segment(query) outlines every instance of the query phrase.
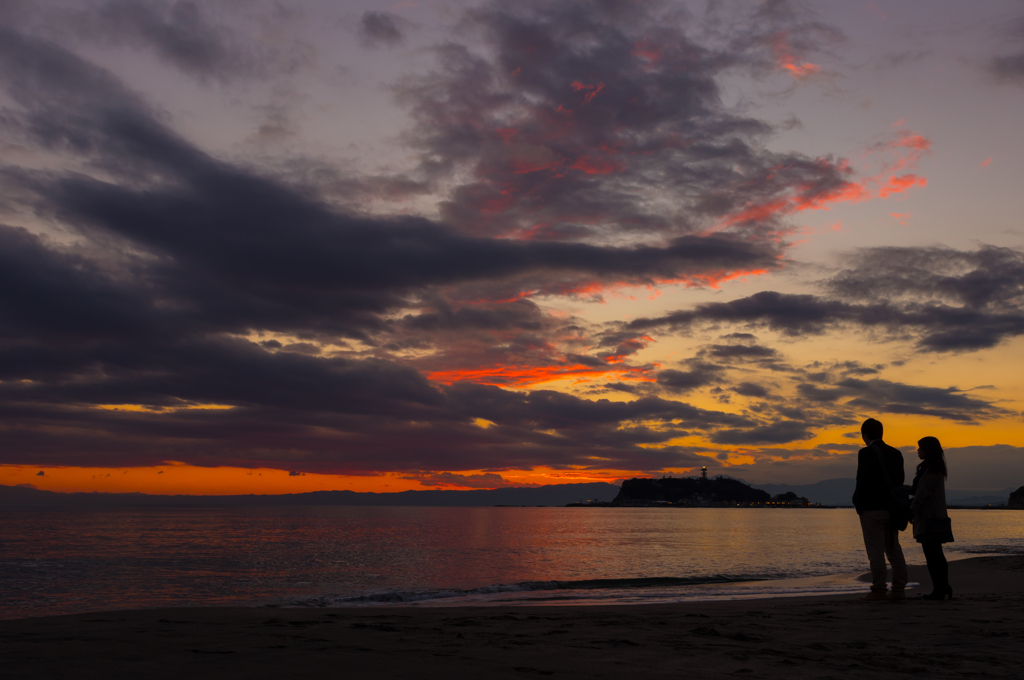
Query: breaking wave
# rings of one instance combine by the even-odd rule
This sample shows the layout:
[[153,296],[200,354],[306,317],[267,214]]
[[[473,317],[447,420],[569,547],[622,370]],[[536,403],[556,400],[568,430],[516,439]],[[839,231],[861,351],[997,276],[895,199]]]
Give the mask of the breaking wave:
[[442,600],[492,598],[497,595],[565,591],[565,599],[581,600],[588,599],[586,594],[578,591],[599,591],[594,594],[603,599],[608,597],[612,591],[635,591],[639,589],[673,590],[690,586],[705,586],[722,584],[751,583],[786,578],[786,575],[774,574],[768,575],[715,576],[688,578],[661,577],[620,579],[598,579],[567,581],[528,581],[512,584],[501,584],[465,589],[386,590],[356,595],[319,595],[284,603],[283,606],[331,607],[362,605],[412,603]]

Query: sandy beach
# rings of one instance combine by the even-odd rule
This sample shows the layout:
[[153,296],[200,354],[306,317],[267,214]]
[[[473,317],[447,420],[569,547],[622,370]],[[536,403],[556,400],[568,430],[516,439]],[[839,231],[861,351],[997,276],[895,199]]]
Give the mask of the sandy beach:
[[[905,603],[867,603],[847,595],[608,607],[404,607],[335,609],[209,608],[136,610],[0,621],[0,650],[4,678],[296,678],[337,676],[347,678],[521,678],[539,676],[578,678],[662,677],[832,678],[960,677],[1019,678],[1024,672],[1024,557],[978,557],[951,563],[951,581],[958,592],[952,602],[921,601],[913,590]],[[925,568],[911,566],[911,580],[921,582],[920,593],[930,589]]]

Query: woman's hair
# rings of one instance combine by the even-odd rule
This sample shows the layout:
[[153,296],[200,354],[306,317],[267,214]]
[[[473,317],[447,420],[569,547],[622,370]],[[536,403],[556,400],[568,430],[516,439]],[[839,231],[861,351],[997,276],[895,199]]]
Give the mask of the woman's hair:
[[944,457],[944,452],[939,441],[936,437],[926,436],[918,442],[921,451],[926,455],[917,468],[918,472],[927,467],[929,469],[936,472],[940,472],[945,479],[948,475],[947,467]]

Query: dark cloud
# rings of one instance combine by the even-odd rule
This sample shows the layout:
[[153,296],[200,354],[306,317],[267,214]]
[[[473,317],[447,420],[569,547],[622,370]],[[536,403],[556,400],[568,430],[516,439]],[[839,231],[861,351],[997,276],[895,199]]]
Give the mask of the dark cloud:
[[852,317],[851,306],[810,295],[796,295],[765,291],[752,296],[724,303],[709,303],[698,306],[694,309],[676,312],[652,319],[640,318],[625,324],[629,331],[638,332],[660,327],[682,330],[701,322],[729,322],[739,324],[759,325],[790,335],[821,333],[834,324]]
[[760,385],[749,382],[743,382],[733,388],[733,391],[742,396],[762,398],[768,396],[769,393],[767,389]]
[[[504,469],[540,466],[655,470],[701,463],[700,453],[668,443],[695,433],[719,444],[782,443],[807,439],[813,426],[847,418],[799,403],[753,404],[742,414],[714,411],[654,395],[659,389],[680,392],[721,382],[754,399],[759,385],[726,373],[779,362],[776,352],[746,333],[733,334],[675,370],[633,363],[649,341],[645,328],[680,329],[706,322],[769,327],[792,335],[821,332],[838,324],[903,324],[920,330],[931,317],[933,332],[962,333],[955,316],[969,311],[985,322],[971,326],[988,339],[997,313],[1011,335],[1016,302],[1002,287],[1015,275],[1013,251],[989,254],[948,284],[943,301],[921,302],[923,292],[898,279],[877,290],[853,266],[831,298],[766,293],[603,330],[543,307],[543,295],[586,296],[610,286],[676,281],[699,285],[781,266],[785,251],[775,215],[735,217],[736,212],[786,197],[818,201],[849,181],[839,162],[768,152],[763,144],[772,127],[723,106],[716,79],[728,69],[762,67],[771,46],[711,48],[647,4],[533,3],[474,11],[469,20],[494,49],[482,57],[457,44],[440,47],[437,72],[400,90],[417,123],[410,136],[423,161],[415,178],[273,178],[214,157],[169,128],[166,118],[106,71],[56,44],[7,30],[0,34],[0,83],[10,101],[0,125],[4,140],[65,159],[56,170],[4,164],[0,176],[6,201],[59,228],[59,239],[0,224],[0,417],[5,463],[136,466],[174,460],[203,465],[270,465],[297,473]],[[260,56],[243,50],[196,5],[118,1],[87,15],[96,34],[153,50],[174,66],[208,79],[267,73]],[[812,399],[837,389],[843,398],[890,413],[918,410],[964,421],[997,413],[989,403],[960,393],[888,383],[836,368],[799,379]],[[459,175],[437,221],[407,216],[379,217],[335,207],[323,193],[421,193]],[[534,386],[553,376],[598,375],[607,382],[607,389],[634,395],[631,401],[585,398]],[[774,29],[796,19],[780,9],[764,18]],[[711,234],[696,227],[733,218],[726,229]]]
[[[395,358],[325,355],[322,342],[348,337],[383,346],[420,334],[515,332],[523,347],[537,345],[522,334],[552,330],[552,322],[529,300],[454,306],[438,291],[443,285],[561,274],[644,279],[654,272],[674,277],[690,268],[719,268],[745,250],[754,261],[764,261],[764,251],[735,239],[682,237],[665,247],[498,241],[463,235],[424,219],[362,219],[334,212],[305,193],[212,159],[167,129],[148,108],[107,73],[50,44],[12,34],[0,49],[5,85],[19,105],[17,131],[39,148],[62,148],[109,172],[115,181],[6,167],[6,178],[34,195],[36,209],[72,229],[82,240],[63,246],[16,227],[0,227],[3,287],[0,303],[0,414],[5,424],[5,443],[20,459],[55,464],[150,464],[179,459],[198,464],[278,465],[284,469],[354,472],[548,465],[608,465],[646,469],[680,464],[686,454],[644,448],[696,430],[745,426],[746,418],[648,397],[623,404],[540,391],[523,394],[463,383],[444,388]],[[246,335],[279,333],[299,340],[249,342]],[[641,346],[625,338],[615,350],[627,356]],[[417,312],[394,317],[411,305]],[[478,418],[496,425],[481,429]]]
[[908,300],[919,304],[942,303],[957,305],[970,309],[1016,310],[1024,290],[1024,255],[1017,250],[992,246],[983,246],[976,251],[963,251],[938,247],[891,247],[866,249],[855,254],[846,269],[826,282],[826,290],[840,299],[872,302],[881,300],[892,301]]
[[772,348],[756,345],[712,345],[703,352],[714,359],[724,360],[739,359],[743,360],[773,358],[777,356],[777,352]]
[[[58,178],[21,174],[22,185],[38,194],[40,208],[88,233],[112,235],[157,257],[142,274],[176,289],[160,291],[224,329],[239,332],[247,326],[312,333],[335,333],[364,339],[384,326],[379,315],[402,307],[431,287],[513,280],[516,286],[560,286],[607,277],[638,282],[693,275],[725,269],[771,266],[775,251],[730,237],[679,237],[663,247],[641,246],[619,248],[584,244],[482,239],[458,234],[427,220],[408,218],[367,220],[338,215],[300,193],[216,161],[192,147],[155,121],[147,109],[107,74],[46,43],[19,38],[5,43],[10,63],[18,61],[21,68],[11,70],[11,88],[26,104],[22,125],[41,146],[69,145],[96,163],[135,181],[115,184],[74,176]],[[463,312],[463,322],[481,321],[486,311]],[[173,184],[146,184],[147,177],[175,177]],[[423,324],[440,323],[440,309],[422,320]],[[79,105],[74,115],[67,114],[71,98]],[[55,82],[71,85],[56,91]],[[461,321],[457,312],[448,319]]]
[[363,14],[359,26],[359,34],[364,44],[368,46],[384,45],[393,46],[404,41],[404,35],[400,28],[401,19],[395,15],[388,12],[368,11]]
[[919,347],[932,351],[962,351],[993,347],[1003,340],[1024,333],[1024,253],[1014,249],[983,245],[976,251],[962,251],[946,248],[874,248],[863,251],[853,258],[852,266],[827,282],[826,289],[840,299],[871,303],[881,302],[896,312],[887,320],[882,312],[876,318],[862,317],[861,323],[883,323],[907,327],[919,333]]
[[603,388],[610,390],[625,392],[631,394],[636,394],[641,390],[638,386],[620,382],[618,383],[604,383]]
[[983,245],[976,251],[962,251],[946,248],[872,248],[852,256],[849,267],[822,285],[829,295],[795,295],[768,291],[725,303],[708,303],[655,318],[640,318],[623,325],[623,333],[642,333],[658,328],[683,331],[702,323],[727,323],[768,328],[791,336],[821,334],[843,325],[886,331],[892,339],[915,338],[919,348],[928,351],[969,351],[994,347],[1005,339],[1024,334],[1024,253],[1014,249]]
[[1024,19],[1018,19],[1010,31],[1011,42],[1018,50],[1010,54],[1006,54],[993,57],[988,66],[991,73],[1002,80],[1024,82],[1024,49],[1020,49],[1024,44]]
[[968,396],[955,387],[941,388],[914,386],[877,379],[865,381],[853,378],[848,378],[837,383],[835,387],[854,398],[846,405],[859,408],[863,411],[875,411],[883,413],[928,415],[939,418],[969,423],[1004,413],[1002,409],[986,401]]
[[[831,414],[837,425],[844,422],[844,417],[851,422],[859,422],[871,414],[917,414],[972,424],[1006,416],[1010,414],[995,403],[976,396],[968,396],[968,391],[954,387],[941,388],[913,385],[876,378],[866,380],[856,376],[864,374],[840,363],[824,371],[813,373],[804,372],[803,377],[812,381],[797,383],[797,403],[816,415],[803,415],[808,421],[823,423],[821,413]],[[799,380],[800,371],[793,376]]]
[[712,434],[709,439],[716,444],[735,445],[782,444],[811,439],[815,436],[804,423],[791,421],[780,421],[764,426],[740,430],[720,430]]
[[[39,385],[0,389],[0,411],[9,424],[4,439],[22,456],[48,465],[87,460],[126,465],[185,459],[198,464],[274,464],[288,468],[300,462],[306,471],[359,472],[411,469],[432,465],[445,469],[471,469],[493,464],[502,466],[571,465],[593,466],[596,455],[606,464],[642,468],[668,466],[682,461],[673,450],[648,450],[638,447],[688,434],[680,425],[702,430],[749,425],[745,418],[649,397],[627,403],[587,400],[555,392],[537,391],[524,395],[492,387],[463,384],[440,390],[428,384],[416,372],[384,362],[348,362],[290,354],[269,355],[255,348],[243,364],[229,354],[196,357],[193,367],[177,360],[176,375],[145,378],[133,374],[83,385]],[[97,410],[88,404],[149,393],[148,410]],[[232,404],[231,410],[173,409],[198,402]],[[645,424],[660,421],[667,427],[655,432]],[[481,418],[494,424],[484,429],[474,423]],[[191,402],[165,396],[189,394]]]
[[997,57],[993,59],[990,67],[993,73],[1002,79],[1011,80],[1024,80],[1024,53]]
[[[722,219],[747,237],[774,240],[779,215],[755,208],[772,204],[823,200],[848,185],[847,172],[835,161],[767,152],[764,141],[774,128],[762,121],[744,116],[722,104],[717,78],[729,69],[763,67],[771,50],[769,34],[740,39],[725,49],[702,44],[683,16],[656,3],[613,0],[596,4],[574,1],[495,3],[469,13],[470,22],[494,52],[479,52],[452,42],[436,49],[438,68],[428,76],[404,83],[397,93],[417,122],[411,138],[422,154],[421,172],[440,181],[457,174],[473,178],[458,185],[441,205],[444,220],[465,232],[541,240],[647,240],[686,235]],[[798,19],[780,14],[770,19],[777,30]],[[766,19],[751,17],[751,27]]]
[[[203,79],[225,81],[241,77],[261,78],[282,74],[290,74],[309,64],[315,55],[312,47],[297,41],[261,41],[249,39],[211,20],[203,4],[189,0],[162,2],[158,0],[110,0],[90,10],[68,12],[64,17],[64,30],[77,39],[86,38],[110,45],[152,51],[162,60],[182,71]],[[280,25],[286,18],[287,10],[279,6],[270,20]]]
[[815,403],[824,404],[830,404],[835,402],[846,395],[842,389],[826,389],[812,384],[802,383],[797,385],[797,390],[801,397]]
[[523,487],[538,486],[540,485],[507,481],[498,473],[485,473],[473,475],[462,475],[449,472],[423,472],[415,474],[405,475],[401,478],[419,482],[424,487],[444,487],[490,489],[508,487]]
[[658,373],[657,380],[659,385],[672,392],[687,392],[697,388],[713,384],[721,379],[721,367],[711,364],[699,362],[691,362],[690,370],[686,371],[667,369]]
[[208,23],[197,3],[180,0],[172,4],[162,4],[130,0],[114,0],[100,7],[94,17],[97,27],[108,41],[128,42],[134,46],[149,46],[164,59],[185,71],[207,74],[236,69],[241,58],[227,46],[225,32]]

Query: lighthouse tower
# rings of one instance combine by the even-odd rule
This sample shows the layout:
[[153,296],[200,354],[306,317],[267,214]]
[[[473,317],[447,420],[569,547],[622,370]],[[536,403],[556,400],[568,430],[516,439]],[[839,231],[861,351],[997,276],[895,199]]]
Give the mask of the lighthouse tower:
[[705,480],[707,479],[707,470],[706,466],[702,466],[701,471],[702,475],[702,479]]

